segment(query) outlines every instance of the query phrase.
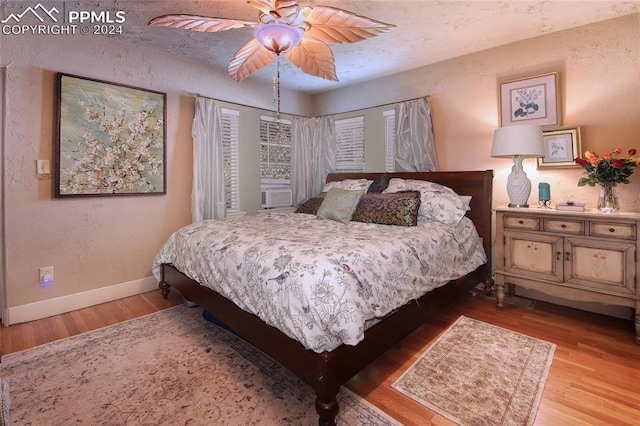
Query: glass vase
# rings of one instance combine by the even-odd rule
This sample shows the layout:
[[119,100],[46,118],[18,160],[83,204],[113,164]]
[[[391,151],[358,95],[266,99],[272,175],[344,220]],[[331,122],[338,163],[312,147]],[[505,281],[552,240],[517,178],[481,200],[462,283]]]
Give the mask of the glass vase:
[[598,201],[597,208],[600,212],[607,214],[616,213],[620,208],[619,202],[616,190],[616,183],[600,183],[600,193]]

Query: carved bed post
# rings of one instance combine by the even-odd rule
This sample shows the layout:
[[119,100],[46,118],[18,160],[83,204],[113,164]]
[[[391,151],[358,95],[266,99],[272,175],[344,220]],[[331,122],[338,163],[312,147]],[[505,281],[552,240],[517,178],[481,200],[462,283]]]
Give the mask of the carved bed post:
[[335,419],[339,411],[339,406],[337,398],[339,387],[336,382],[336,373],[335,356],[328,352],[324,352],[319,356],[318,363],[316,383],[314,387],[317,395],[315,402],[315,407],[316,411],[319,416],[318,424],[321,426],[336,426]]
[[161,290],[163,299],[167,300],[170,292],[170,286],[165,280],[165,267],[163,264],[161,267],[161,279],[158,284],[158,285]]
[[490,279],[486,279],[483,281],[485,286],[485,293],[487,296],[491,296],[494,288],[495,282],[492,278],[488,278]]

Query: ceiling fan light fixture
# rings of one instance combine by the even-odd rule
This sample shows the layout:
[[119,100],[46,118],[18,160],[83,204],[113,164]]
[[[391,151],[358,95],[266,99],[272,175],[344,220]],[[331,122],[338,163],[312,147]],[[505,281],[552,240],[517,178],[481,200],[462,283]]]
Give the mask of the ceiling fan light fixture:
[[260,11],[258,22],[184,14],[176,14],[159,16],[150,20],[149,25],[170,27],[205,32],[217,32],[240,28],[255,28],[254,37],[240,48],[230,61],[227,70],[232,79],[238,82],[269,64],[282,53],[286,54],[287,59],[304,73],[333,81],[338,81],[334,59],[330,44],[353,43],[385,33],[396,27],[392,24],[388,24],[341,9],[327,6],[300,7],[297,0],[246,0],[247,3]]
[[258,42],[270,51],[276,54],[286,53],[299,44],[304,31],[299,28],[284,24],[278,23],[269,23],[271,24],[262,25],[256,30],[254,36]]

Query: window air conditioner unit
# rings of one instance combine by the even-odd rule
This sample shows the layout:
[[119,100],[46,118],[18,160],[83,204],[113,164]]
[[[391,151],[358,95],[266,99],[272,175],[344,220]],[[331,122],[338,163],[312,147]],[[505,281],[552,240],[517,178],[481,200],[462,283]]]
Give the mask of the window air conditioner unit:
[[292,206],[292,190],[288,188],[262,188],[261,197],[261,202],[262,208],[270,208],[288,206]]

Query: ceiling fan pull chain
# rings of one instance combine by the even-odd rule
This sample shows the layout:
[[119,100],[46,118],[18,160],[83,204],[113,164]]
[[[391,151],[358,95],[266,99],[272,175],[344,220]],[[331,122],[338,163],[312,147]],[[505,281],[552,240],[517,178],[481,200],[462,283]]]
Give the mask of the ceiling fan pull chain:
[[282,138],[281,131],[280,121],[281,105],[280,78],[280,55],[278,54],[276,58],[276,65],[277,71],[276,76],[276,96],[277,102],[276,125],[276,138],[278,141]]

